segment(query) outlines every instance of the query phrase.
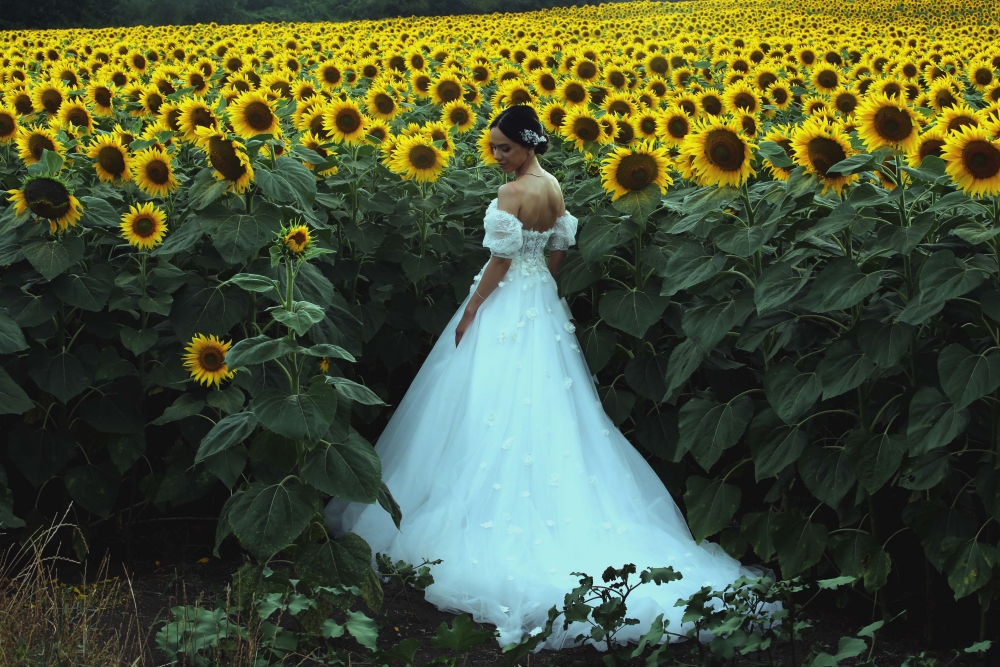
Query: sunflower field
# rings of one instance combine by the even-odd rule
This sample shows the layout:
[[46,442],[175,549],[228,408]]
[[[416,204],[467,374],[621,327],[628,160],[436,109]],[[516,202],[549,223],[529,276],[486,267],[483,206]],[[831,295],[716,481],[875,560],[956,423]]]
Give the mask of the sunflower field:
[[989,2],[704,1],[671,3],[637,2],[513,14],[354,22],[50,31],[0,33],[0,410],[0,528],[34,530],[72,499],[81,551],[96,530],[197,502],[213,502],[220,517],[216,545],[232,536],[262,562],[285,550],[306,579],[358,586],[375,605],[381,596],[368,545],[354,534],[333,541],[322,524],[321,507],[330,496],[380,504],[400,521],[371,444],[485,261],[481,216],[502,180],[489,149],[488,123],[506,105],[533,105],[553,143],[541,163],[562,182],[567,208],[581,220],[578,241],[557,277],[608,415],[643,452],[682,505],[696,539],[716,539],[733,556],[795,575],[856,577],[847,597],[876,607],[886,619],[908,607],[932,614],[953,596],[987,638],[990,604],[1000,593],[1000,8]]

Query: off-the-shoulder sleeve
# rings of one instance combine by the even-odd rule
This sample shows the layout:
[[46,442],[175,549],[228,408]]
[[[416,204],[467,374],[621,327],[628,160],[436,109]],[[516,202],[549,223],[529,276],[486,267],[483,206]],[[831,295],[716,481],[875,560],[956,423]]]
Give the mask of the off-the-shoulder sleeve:
[[553,233],[549,239],[548,246],[549,250],[566,250],[571,246],[575,244],[575,239],[577,231],[578,219],[567,211],[564,215],[557,218]]
[[493,256],[510,259],[516,256],[522,245],[522,226],[517,217],[509,213],[495,208],[491,206],[484,218],[485,236],[482,244],[490,250]]

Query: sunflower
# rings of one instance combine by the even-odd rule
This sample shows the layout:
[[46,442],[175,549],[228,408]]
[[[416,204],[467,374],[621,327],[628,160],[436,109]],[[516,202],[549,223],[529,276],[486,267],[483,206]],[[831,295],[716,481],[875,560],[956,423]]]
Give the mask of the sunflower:
[[566,107],[571,107],[580,106],[585,108],[590,100],[590,94],[586,87],[580,82],[570,78],[561,80],[554,97]]
[[673,96],[669,103],[680,108],[692,119],[698,118],[699,113],[698,98],[689,92],[685,91]]
[[218,126],[218,122],[205,99],[196,96],[185,98],[178,106],[177,124],[183,139],[190,142],[197,142],[196,128],[201,127],[213,128]]
[[86,99],[92,109],[95,116],[109,118],[114,116],[114,102],[115,88],[113,84],[100,81],[93,81],[87,87]]
[[373,84],[368,90],[365,96],[365,106],[368,112],[369,116],[387,121],[392,121],[402,110],[396,97],[389,90],[387,86]]
[[289,228],[283,237],[284,245],[293,253],[297,255],[303,253],[311,241],[311,238],[308,227],[304,225],[296,225]]
[[278,117],[271,106],[271,102],[263,92],[253,90],[241,94],[227,107],[226,111],[236,134],[243,138],[251,138],[260,134],[270,134],[274,136],[280,136],[281,132]]
[[442,106],[440,120],[449,125],[455,127],[457,133],[461,134],[467,132],[473,128],[476,122],[477,116],[470,106],[462,100],[454,100]]
[[563,137],[572,142],[578,150],[582,150],[586,142],[595,142],[599,144],[606,144],[612,142],[612,137],[607,134],[602,124],[585,108],[581,106],[575,106],[568,110],[560,130]]
[[35,109],[43,110],[50,116],[54,116],[69,95],[69,90],[61,80],[54,80],[45,82],[32,89],[31,94],[32,103]]
[[367,136],[375,137],[375,141],[366,138],[366,143],[376,145],[380,145],[387,141],[388,137],[392,134],[389,124],[382,120],[378,119],[366,119],[366,124],[365,131]]
[[114,134],[101,134],[96,137],[87,149],[87,155],[95,161],[94,166],[100,181],[110,183],[120,183],[131,179],[130,167],[132,159],[129,154],[127,148],[121,144]]
[[21,215],[30,209],[35,215],[49,220],[51,233],[64,232],[71,226],[75,226],[84,212],[79,200],[70,192],[65,183],[56,178],[46,177],[36,177],[27,179],[21,190],[7,190],[16,215]]
[[44,150],[52,151],[62,155],[65,149],[61,142],[57,138],[55,130],[41,127],[21,127],[18,131],[16,142],[20,158],[26,166],[39,163]]
[[188,368],[191,376],[195,381],[206,386],[214,385],[218,387],[223,380],[228,380],[234,376],[236,370],[229,370],[225,362],[226,355],[231,346],[231,341],[222,341],[213,334],[207,337],[201,334],[196,334],[186,348],[183,365]]
[[639,137],[642,139],[656,140],[658,132],[658,126],[657,122],[659,115],[657,112],[650,110],[643,110],[630,119]]
[[[329,154],[327,150],[321,146],[325,141],[307,131],[299,137],[299,142],[301,146],[315,152],[322,158],[328,158]],[[338,173],[338,167],[334,166],[319,172],[319,176],[326,177]],[[315,165],[307,162],[304,165],[311,170],[315,170]]]
[[430,96],[433,102],[440,105],[461,98],[464,92],[461,81],[456,74],[449,72],[445,72],[431,82],[429,90]]
[[990,86],[995,83],[997,79],[992,66],[989,61],[979,61],[969,64],[967,71],[967,78],[969,82],[977,90],[981,92],[985,90]]
[[941,77],[933,82],[928,88],[927,94],[929,104],[934,110],[939,112],[944,109],[958,104],[961,98],[960,94],[956,93],[955,87],[955,82],[948,77]]
[[900,98],[891,98],[881,93],[876,93],[867,97],[857,109],[858,134],[870,152],[882,147],[888,147],[905,152],[910,150],[917,139],[920,127],[916,113]]
[[713,90],[707,90],[698,95],[698,108],[704,113],[713,116],[720,116],[725,109],[725,102],[720,94]]
[[935,124],[943,128],[947,132],[952,132],[956,131],[963,126],[976,126],[980,125],[980,118],[978,112],[963,101],[959,103],[947,108],[941,110],[935,119]]
[[632,96],[629,92],[616,91],[606,96],[601,106],[606,113],[614,114],[620,117],[631,116],[637,112],[638,108]]
[[807,172],[816,174],[822,185],[824,194],[831,189],[840,194],[847,185],[858,180],[858,174],[844,175],[827,175],[829,168],[852,155],[854,151],[841,123],[837,121],[830,122],[824,117],[816,117],[806,121],[793,131],[791,138],[793,157],[796,163],[804,167]]
[[322,113],[322,128],[332,141],[337,143],[358,144],[364,143],[365,137],[366,118],[359,108],[351,99],[346,100],[334,100],[324,107]]
[[208,154],[208,161],[214,171],[214,175],[217,180],[230,182],[226,192],[233,191],[237,194],[241,194],[245,192],[254,178],[253,167],[242,143],[231,139],[225,134],[216,128],[204,127],[197,127],[196,132],[199,146]]
[[454,152],[456,147],[449,131],[450,126],[440,121],[432,121],[426,123],[422,129],[423,133],[432,141],[442,141],[441,149],[450,156]]
[[9,144],[15,140],[18,134],[19,126],[17,119],[18,116],[16,111],[0,103],[0,145],[5,145]]
[[320,372],[325,374],[329,371],[330,365],[330,361],[328,357],[325,356],[320,359],[319,364],[319,368]]
[[745,112],[738,112],[731,115],[737,122],[741,126],[744,136],[753,141],[760,132],[760,122],[756,115]]
[[423,134],[418,133],[409,136],[400,138],[394,149],[390,168],[404,179],[411,179],[421,182],[434,182],[440,177],[447,165],[448,154],[444,151],[435,147],[431,139]]
[[[780,145],[789,159],[794,159],[794,152],[791,145],[790,136],[791,128],[786,125],[774,125],[762,138],[763,141],[770,141]],[[764,165],[776,180],[787,181],[791,174],[792,167],[780,167],[774,164],[769,159],[762,157]]]
[[152,196],[164,196],[178,188],[179,184],[174,175],[170,157],[166,152],[151,146],[135,155],[132,165],[132,179],[142,191]]
[[956,131],[949,133],[946,137],[941,156],[946,161],[946,172],[951,176],[955,186],[974,197],[995,196],[1000,193],[1000,141],[994,139],[990,131],[984,127],[962,126]]
[[166,221],[166,212],[156,206],[151,202],[147,202],[137,205],[132,205],[129,212],[122,215],[120,225],[122,237],[131,245],[135,246],[141,250],[150,250],[161,242],[167,230]]
[[811,70],[810,78],[814,88],[821,93],[831,93],[839,87],[842,83],[840,75],[837,68],[830,65],[821,65]]
[[669,158],[663,148],[654,148],[651,140],[638,141],[631,146],[618,146],[607,156],[602,164],[602,184],[606,192],[612,195],[612,202],[630,192],[641,190],[651,183],[657,184],[661,194],[665,194],[667,186],[674,183],[668,174]]
[[738,186],[746,182],[748,178],[756,173],[751,167],[753,144],[745,139],[742,126],[736,120],[713,117],[707,117],[698,123],[693,132],[687,135],[680,147],[681,156],[687,155],[692,157],[691,164],[696,181],[699,185]]
[[693,120],[679,107],[671,105],[657,117],[657,136],[666,145],[672,147],[680,146],[684,139],[691,132]]
[[741,110],[751,113],[757,113],[760,109],[760,101],[756,91],[743,81],[739,81],[729,86],[727,86],[723,94],[726,105],[726,110],[730,112],[734,112]]
[[840,87],[831,94],[831,103],[833,108],[839,113],[846,118],[852,116],[855,112],[860,103],[859,97],[856,91],[849,88]]

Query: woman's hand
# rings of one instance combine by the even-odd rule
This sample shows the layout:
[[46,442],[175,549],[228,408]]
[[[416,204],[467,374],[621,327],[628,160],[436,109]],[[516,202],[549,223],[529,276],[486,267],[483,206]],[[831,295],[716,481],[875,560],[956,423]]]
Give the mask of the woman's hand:
[[476,313],[476,309],[467,308],[464,313],[462,318],[456,328],[455,340],[456,348],[460,341],[474,320]]

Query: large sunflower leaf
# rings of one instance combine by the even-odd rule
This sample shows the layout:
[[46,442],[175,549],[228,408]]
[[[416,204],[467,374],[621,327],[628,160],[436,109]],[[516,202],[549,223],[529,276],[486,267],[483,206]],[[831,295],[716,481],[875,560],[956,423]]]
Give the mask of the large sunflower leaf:
[[262,482],[254,482],[233,505],[228,516],[233,532],[243,546],[254,554],[260,561],[266,561],[279,551],[289,546],[307,526],[318,510],[318,501],[315,491],[292,476],[278,484],[269,485]]

